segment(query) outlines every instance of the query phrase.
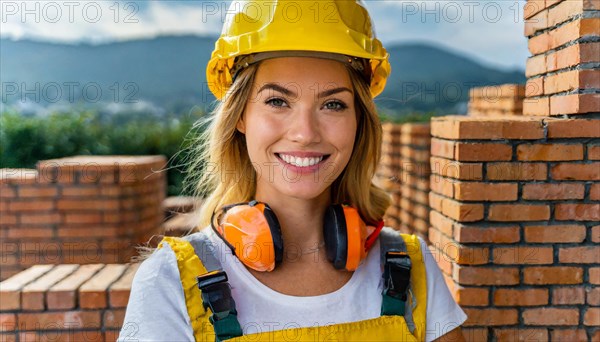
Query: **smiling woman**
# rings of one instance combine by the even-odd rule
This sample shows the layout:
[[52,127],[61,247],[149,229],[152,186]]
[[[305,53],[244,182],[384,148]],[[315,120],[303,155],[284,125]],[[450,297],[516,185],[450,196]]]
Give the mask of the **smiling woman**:
[[[141,266],[136,274],[120,340],[223,340],[245,338],[256,340],[316,340],[324,335],[337,340],[381,340],[430,341],[440,338],[462,339],[459,326],[467,318],[452,299],[436,264],[424,243],[416,237],[399,234],[383,226],[382,216],[389,205],[389,197],[372,183],[381,148],[381,127],[372,98],[382,91],[390,71],[387,53],[372,33],[369,16],[360,1],[289,1],[279,0],[268,14],[236,12],[235,2],[207,69],[212,92],[221,100],[200,143],[199,163],[209,163],[213,168],[199,177],[198,189],[209,193],[201,210],[200,231],[180,239],[165,237],[155,252]],[[313,6],[333,6],[336,22],[326,22],[303,17],[291,23],[286,9],[293,5],[306,12]],[[245,1],[260,6],[266,4],[260,1]]]

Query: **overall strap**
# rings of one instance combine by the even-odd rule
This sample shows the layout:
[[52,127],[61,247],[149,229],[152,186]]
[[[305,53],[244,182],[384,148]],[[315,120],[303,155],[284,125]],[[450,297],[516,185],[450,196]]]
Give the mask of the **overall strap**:
[[242,336],[242,330],[237,317],[237,313],[231,291],[227,276],[216,256],[217,250],[208,237],[208,236],[201,232],[185,237],[193,247],[195,253],[200,259],[205,267],[207,272],[197,275],[198,287],[201,292],[202,303],[205,310],[209,309],[213,313],[209,318],[210,323],[213,325],[216,341],[222,341],[230,339],[234,337]]
[[383,268],[384,288],[382,294],[382,315],[395,315],[404,316],[406,322],[409,329],[419,341],[423,341],[425,336],[427,293],[426,275],[424,262],[419,239],[414,235],[402,234],[390,228],[384,228],[380,235],[380,242],[381,264]]

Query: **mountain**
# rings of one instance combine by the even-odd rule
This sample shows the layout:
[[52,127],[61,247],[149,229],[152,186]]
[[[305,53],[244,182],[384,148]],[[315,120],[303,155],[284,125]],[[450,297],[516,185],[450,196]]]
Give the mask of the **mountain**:
[[[68,105],[72,103],[125,105],[144,103],[168,111],[188,111],[193,106],[208,107],[214,100],[205,83],[205,67],[214,45],[215,37],[183,36],[165,36],[149,39],[116,42],[98,45],[82,44],[72,45],[24,40],[16,41],[0,39],[0,70],[2,85],[2,102],[6,105],[23,102],[24,97],[42,107],[58,103]],[[453,52],[423,44],[397,44],[388,47],[393,71],[385,92],[377,98],[377,105],[385,110],[400,113],[435,111],[442,113],[455,113],[465,110],[468,90],[473,86],[526,82],[523,71],[504,71],[485,66],[474,60]]]

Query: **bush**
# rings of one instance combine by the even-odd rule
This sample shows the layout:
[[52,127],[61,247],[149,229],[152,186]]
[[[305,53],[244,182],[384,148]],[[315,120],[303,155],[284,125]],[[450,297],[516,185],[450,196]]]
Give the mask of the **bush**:
[[26,116],[13,112],[4,112],[0,114],[0,168],[34,168],[37,161],[79,155],[165,155],[169,161],[167,167],[168,195],[182,195],[182,164],[187,156],[186,138],[193,124],[202,113],[195,113],[188,116],[172,116],[157,117],[136,113],[108,114],[90,111],[76,111],[69,113],[52,113],[46,116]]

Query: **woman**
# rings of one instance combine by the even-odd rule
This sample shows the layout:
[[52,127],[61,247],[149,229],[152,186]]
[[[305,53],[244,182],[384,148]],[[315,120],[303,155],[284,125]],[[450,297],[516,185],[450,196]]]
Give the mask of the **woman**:
[[388,196],[371,182],[380,154],[381,128],[372,99],[382,91],[390,71],[387,53],[372,33],[369,15],[359,1],[280,1],[251,1],[233,2],[207,71],[210,89],[220,101],[200,146],[202,154],[192,169],[203,166],[206,171],[198,181],[198,190],[210,193],[202,208],[202,226],[209,227],[184,239],[165,238],[157,250],[140,267],[136,274],[120,340],[223,340],[242,336],[250,340],[311,340],[329,338],[341,340],[463,340],[459,326],[467,317],[452,299],[434,260],[421,240],[384,231],[380,239],[381,218],[389,204]]

